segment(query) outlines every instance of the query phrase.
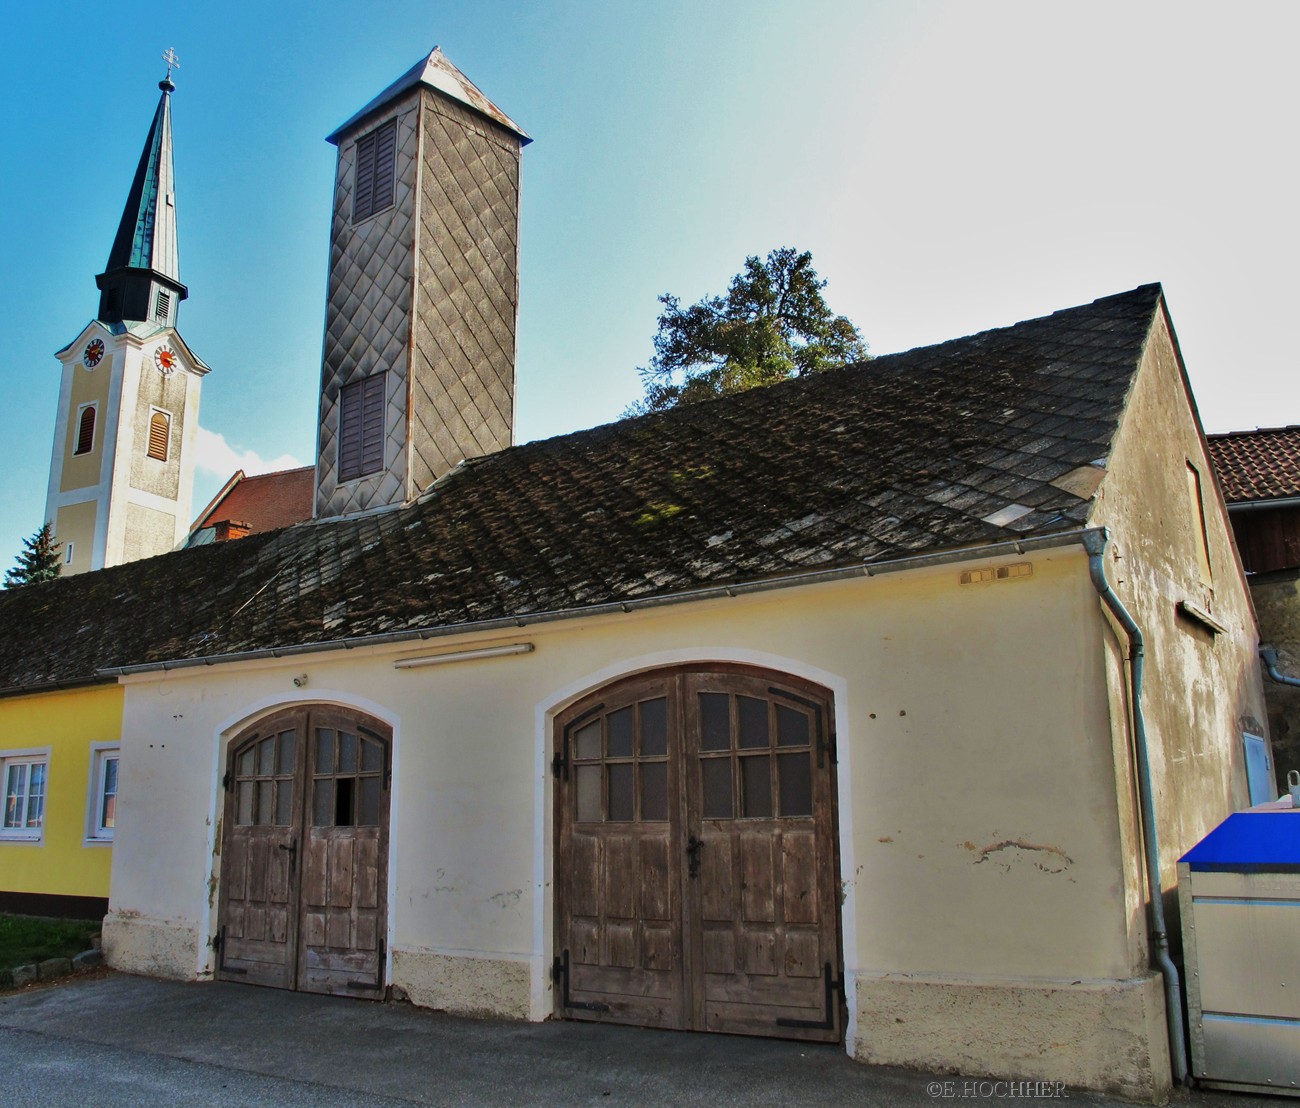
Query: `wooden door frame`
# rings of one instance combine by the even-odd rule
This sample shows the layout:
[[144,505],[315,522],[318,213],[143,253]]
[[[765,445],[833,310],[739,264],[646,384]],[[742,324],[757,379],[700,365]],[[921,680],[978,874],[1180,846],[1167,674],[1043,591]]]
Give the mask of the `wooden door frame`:
[[[830,852],[829,873],[821,896],[831,915],[837,964],[833,966],[825,981],[828,1011],[841,1043],[845,1041],[848,1025],[845,983],[844,913],[840,890],[843,884],[836,722],[837,701],[834,689],[813,679],[770,666],[728,661],[691,660],[636,670],[610,678],[576,696],[552,714],[548,731],[552,793],[550,808],[553,825],[550,837],[553,851],[552,946],[552,1014],[569,1019],[564,1003],[566,990],[561,987],[562,965],[565,943],[565,882],[561,876],[565,859],[563,835],[566,824],[563,807],[567,792],[562,779],[562,769],[566,771],[565,732],[584,716],[598,711],[603,697],[643,681],[648,688],[692,675],[744,676],[783,685],[811,698],[821,719],[823,748],[828,762],[826,792],[827,815],[825,833]],[[674,839],[686,835],[688,819],[688,786],[684,750],[687,709],[684,695],[673,697],[681,752],[677,801],[672,834]],[[683,976],[691,974],[697,951],[683,921],[680,943]],[[698,1017],[693,1008],[703,1006],[702,995],[693,1006],[682,1000],[692,1022]],[[680,868],[680,883],[685,886],[686,866]],[[678,892],[679,898],[687,895],[684,887]]]

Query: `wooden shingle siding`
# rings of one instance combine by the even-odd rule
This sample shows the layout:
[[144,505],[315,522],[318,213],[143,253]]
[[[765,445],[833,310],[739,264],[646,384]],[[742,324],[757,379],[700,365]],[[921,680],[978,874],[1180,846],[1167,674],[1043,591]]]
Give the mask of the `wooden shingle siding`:
[[381,469],[383,465],[385,373],[379,373],[347,386],[340,391],[339,474],[340,480],[350,480]]
[[393,205],[396,156],[397,120],[391,120],[357,140],[353,220],[359,222]]

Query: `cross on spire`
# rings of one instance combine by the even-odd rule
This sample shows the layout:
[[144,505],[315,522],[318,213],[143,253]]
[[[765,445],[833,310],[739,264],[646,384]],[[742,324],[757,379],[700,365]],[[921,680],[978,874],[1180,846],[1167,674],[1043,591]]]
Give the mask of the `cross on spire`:
[[170,81],[173,68],[180,69],[180,64],[173,47],[169,47],[161,56],[167,65],[167,75],[166,79]]

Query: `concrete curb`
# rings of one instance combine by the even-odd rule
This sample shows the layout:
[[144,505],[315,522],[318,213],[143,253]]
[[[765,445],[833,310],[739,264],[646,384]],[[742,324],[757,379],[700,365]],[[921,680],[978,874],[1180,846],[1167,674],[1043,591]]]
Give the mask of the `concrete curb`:
[[103,964],[103,956],[98,948],[83,951],[72,958],[54,958],[31,964],[21,965],[8,970],[0,969],[0,989],[19,988],[36,981],[49,981],[87,971]]

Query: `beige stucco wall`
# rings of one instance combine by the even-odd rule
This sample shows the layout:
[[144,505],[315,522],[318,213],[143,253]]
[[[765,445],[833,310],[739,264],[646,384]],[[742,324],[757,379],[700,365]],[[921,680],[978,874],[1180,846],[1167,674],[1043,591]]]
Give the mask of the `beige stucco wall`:
[[[1106,558],[1107,575],[1146,637],[1144,712],[1149,742],[1159,828],[1162,880],[1173,946],[1179,948],[1176,859],[1232,811],[1249,806],[1241,732],[1266,733],[1254,613],[1200,431],[1189,401],[1190,394],[1167,323],[1159,316],[1144,354],[1110,458],[1109,471],[1098,492],[1093,522],[1109,527],[1113,539]],[[1145,890],[1138,863],[1137,803],[1125,717],[1128,694],[1119,635],[1107,639],[1116,769],[1125,799],[1121,810],[1134,973],[1146,965]],[[1210,581],[1205,583],[1199,564],[1199,524],[1191,508],[1187,477],[1189,461],[1201,474]],[[1218,635],[1176,613],[1180,600],[1195,604],[1226,629]]]
[[[1291,676],[1300,675],[1300,570],[1288,569],[1273,572],[1254,574],[1250,580],[1251,593],[1259,621],[1261,641],[1277,649],[1280,673]],[[1286,773],[1291,770],[1300,771],[1300,688],[1266,680],[1265,690],[1276,783],[1279,793],[1285,793]]]
[[[630,671],[689,660],[747,661],[810,678],[833,690],[839,746],[839,826],[849,1051],[859,1057],[954,1068],[980,1057],[984,1072],[1062,1080],[1149,1095],[1160,1085],[1164,1036],[1151,1031],[1149,983],[1134,970],[1127,929],[1106,686],[1104,628],[1081,549],[1032,555],[1033,576],[961,586],[958,565],[526,628],[512,634],[460,638],[454,645],[525,641],[536,645],[532,654],[399,671],[392,660],[452,646],[450,641],[189,669],[131,678],[126,685],[122,784],[113,878],[110,961],[139,969],[160,949],[155,972],[207,976],[219,878],[218,775],[227,740],[258,715],[304,699],[342,702],[372,712],[394,728],[389,981],[417,1001],[450,1009],[545,1018],[551,1012],[552,782],[548,769],[552,714],[584,692]],[[1063,1039],[1056,1024],[1081,1025],[1105,1010],[1109,1033]],[[1007,1036],[989,1037],[988,1025],[1018,1011]]]

